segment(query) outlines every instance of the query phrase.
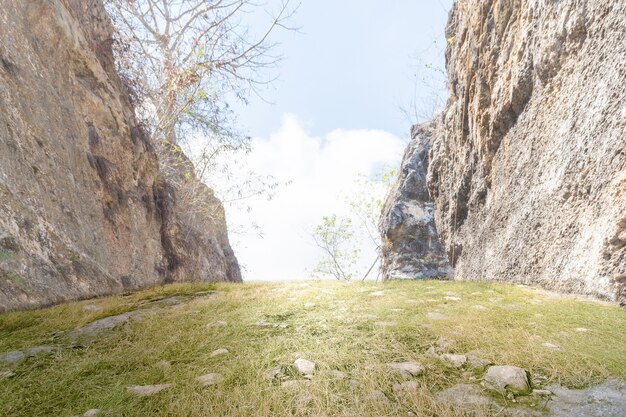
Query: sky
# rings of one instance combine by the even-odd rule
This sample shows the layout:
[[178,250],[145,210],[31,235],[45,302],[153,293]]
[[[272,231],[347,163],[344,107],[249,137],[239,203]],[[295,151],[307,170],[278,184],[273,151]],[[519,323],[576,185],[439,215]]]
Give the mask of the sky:
[[[445,100],[445,83],[442,73],[431,68],[443,69],[445,41],[444,30],[452,0],[340,0],[304,0],[293,19],[293,25],[300,28],[298,32],[278,32],[273,35],[283,59],[269,76],[279,76],[271,87],[261,91],[262,98],[253,96],[248,104],[235,106],[240,125],[252,138],[252,151],[231,164],[231,183],[216,177],[212,184],[218,195],[232,184],[232,179],[261,178],[277,185],[270,199],[265,195],[225,204],[231,242],[242,266],[245,280],[307,280],[322,254],[313,241],[312,230],[328,215],[351,216],[348,203],[364,192],[358,184],[362,176],[372,178],[383,169],[399,167],[411,124],[428,119],[436,107]],[[356,231],[356,244],[362,252],[357,269],[366,270],[376,257],[375,246],[360,230]],[[372,198],[382,198],[387,190],[381,184],[373,183]],[[261,28],[265,22],[260,19],[256,24]]]

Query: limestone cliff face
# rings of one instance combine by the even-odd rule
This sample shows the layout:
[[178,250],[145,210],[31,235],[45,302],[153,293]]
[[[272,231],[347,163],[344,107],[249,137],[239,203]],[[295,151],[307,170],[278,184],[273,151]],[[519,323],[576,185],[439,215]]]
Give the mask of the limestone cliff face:
[[100,0],[0,0],[0,311],[41,305],[104,294],[117,293],[164,282],[190,280],[240,280],[239,268],[228,242],[222,206],[207,187],[205,195],[215,215],[199,228],[180,216],[175,187],[163,180],[156,155],[136,121],[127,93],[115,71],[111,50],[111,27]]
[[595,295],[604,298],[624,301],[626,278],[626,65],[626,2],[609,0],[511,1],[483,0],[458,0],[452,8],[446,35],[449,42],[446,54],[450,96],[446,109],[436,121],[438,133],[432,139],[428,180],[430,195],[435,204],[437,228],[454,270],[454,278],[467,280],[490,279],[540,285],[557,290]]
[[382,234],[382,263],[384,279],[419,279],[448,277],[452,271],[445,252],[442,246],[436,229],[434,204],[429,195],[426,178],[429,160],[429,154],[434,126],[428,124],[421,126],[415,126],[412,131],[412,140],[406,150],[397,179],[391,190],[383,208],[379,227]]

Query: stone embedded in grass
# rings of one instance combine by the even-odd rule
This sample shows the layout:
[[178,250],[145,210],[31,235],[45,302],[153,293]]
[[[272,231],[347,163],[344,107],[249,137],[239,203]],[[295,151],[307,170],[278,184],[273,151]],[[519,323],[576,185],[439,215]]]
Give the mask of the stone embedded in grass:
[[207,324],[207,328],[223,327],[228,325],[227,321],[222,320],[218,320],[211,323]]
[[613,417],[623,417],[626,409],[626,383],[617,379],[609,379],[598,385],[593,386],[586,389],[568,389],[557,384],[546,387],[552,392],[547,408],[549,409],[551,417],[569,417],[574,416],[578,417],[582,416]]
[[265,376],[268,380],[281,379],[285,376],[285,374],[282,367],[280,366],[276,366],[269,370],[265,373]]
[[9,371],[0,371],[0,380],[4,379],[8,379],[14,377],[15,375],[16,374],[12,371],[8,370]]
[[29,358],[38,356],[47,355],[54,353],[56,349],[52,347],[46,346],[37,346],[21,350],[7,352],[5,353],[0,353],[0,363],[15,364],[19,363]]
[[505,395],[510,392],[515,395],[528,395],[532,390],[531,384],[529,378],[528,372],[521,368],[514,366],[490,366],[483,381],[484,386],[489,389]]
[[433,358],[438,358],[439,356],[435,347],[434,346],[430,346],[425,353],[426,356]]
[[427,318],[431,320],[439,320],[446,319],[447,317],[446,315],[438,312],[428,312],[427,314]]
[[90,409],[81,415],[76,417],[93,417],[97,416],[101,414],[101,410],[99,409]]
[[376,297],[381,297],[385,295],[384,291],[377,291],[375,292],[369,293],[369,296]]
[[456,368],[461,368],[467,362],[467,358],[465,355],[455,354],[443,354],[441,357],[442,359],[451,365]]
[[224,348],[220,348],[212,352],[210,355],[211,358],[216,357],[222,355],[228,354],[229,352],[228,350]]
[[389,368],[397,372],[406,377],[418,376],[424,373],[424,367],[416,362],[399,362],[395,363],[389,363],[387,364]]
[[107,317],[94,321],[82,327],[72,331],[69,336],[70,340],[74,343],[79,340],[92,339],[97,339],[104,333],[111,331],[117,327],[121,326],[127,323],[132,319],[137,319],[153,311],[152,309],[145,309],[143,310],[137,310]]
[[448,351],[453,348],[455,344],[455,340],[449,339],[442,336],[441,336],[436,340],[435,345],[436,349],[440,352],[444,352]]
[[549,390],[541,389],[540,389],[533,389],[532,393],[530,393],[534,396],[550,396],[554,394]]
[[303,375],[308,376],[306,375],[311,375],[314,373],[316,365],[315,363],[306,359],[302,358],[299,358],[294,361],[294,365],[298,372]]
[[418,390],[418,386],[416,381],[408,381],[401,383],[397,383],[392,386],[393,393],[397,396],[409,395],[412,393],[417,391]]
[[134,386],[126,386],[126,390],[135,395],[139,397],[143,397],[150,396],[157,394],[172,387],[172,384],[160,384],[158,385]]
[[474,305],[473,308],[480,311],[484,311],[488,310],[488,308],[484,306],[480,305]]
[[465,411],[495,407],[496,405],[495,401],[483,392],[479,386],[468,384],[459,384],[439,392],[436,396],[440,403],[456,407]]
[[478,370],[483,370],[489,366],[493,364],[490,360],[485,359],[481,357],[482,352],[478,351],[473,351],[466,353],[467,360],[467,364],[473,369]]
[[557,345],[552,343],[546,342],[541,344],[543,345],[542,346],[550,350],[552,350],[556,351],[557,350],[561,350],[560,346]]
[[379,390],[374,390],[367,394],[368,395],[364,398],[368,401],[371,402],[382,403],[386,403],[390,402],[389,400],[383,392]]
[[316,304],[311,302],[308,302],[304,304],[304,308],[308,308],[307,309],[315,307]]
[[217,373],[209,373],[196,378],[196,380],[205,387],[214,385],[220,383],[226,378],[222,375]]
[[578,332],[587,332],[590,330],[586,328],[578,327],[580,328],[576,328],[575,331]]
[[448,301],[460,301],[461,299],[460,297],[452,296],[445,296],[444,299]]

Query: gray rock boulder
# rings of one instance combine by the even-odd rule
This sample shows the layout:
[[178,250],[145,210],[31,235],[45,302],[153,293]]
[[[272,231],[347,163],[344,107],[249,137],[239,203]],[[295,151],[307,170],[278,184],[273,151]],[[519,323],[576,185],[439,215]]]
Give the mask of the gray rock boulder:
[[510,393],[514,395],[529,395],[532,391],[531,382],[527,371],[521,368],[514,366],[491,366],[488,369],[483,381],[483,385],[488,389],[499,393],[505,395]]
[[313,362],[303,358],[299,358],[294,361],[294,365],[297,371],[301,374],[306,376],[307,375],[311,375],[314,373],[316,366],[317,365]]
[[445,252],[440,242],[435,223],[435,208],[427,188],[426,176],[428,167],[430,144],[432,133],[428,126],[422,126],[414,129],[412,133],[413,140],[405,152],[398,178],[391,190],[384,205],[379,226],[382,237],[382,257],[383,271],[385,279],[403,278],[408,279],[422,279],[436,277],[446,277],[452,272]]
[[16,364],[22,362],[31,357],[53,354],[57,349],[49,346],[37,346],[21,350],[0,353],[0,363],[11,364]]

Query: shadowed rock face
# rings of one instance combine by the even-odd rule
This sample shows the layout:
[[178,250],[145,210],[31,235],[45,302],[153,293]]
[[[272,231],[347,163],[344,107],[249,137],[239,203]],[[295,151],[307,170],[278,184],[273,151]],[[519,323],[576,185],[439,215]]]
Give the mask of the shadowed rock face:
[[450,16],[446,36],[449,42],[446,53],[450,95],[446,109],[435,121],[437,133],[433,135],[427,179],[429,192],[434,202],[437,230],[453,268],[455,280],[489,279],[539,285],[561,291],[588,294],[612,300],[626,301],[626,104],[626,42],[626,3],[607,0],[520,1],[456,1]]
[[433,133],[431,125],[424,125],[413,128],[411,143],[405,152],[398,178],[388,196],[383,209],[380,222],[380,230],[383,238],[382,253],[384,279],[421,279],[448,276],[451,272],[446,254],[439,240],[435,224],[434,204],[428,193],[426,179],[431,138]]
[[158,283],[188,280],[241,280],[236,259],[230,248],[221,204],[207,187],[204,194],[215,215],[203,222],[200,229],[182,217],[175,187],[163,180],[156,154],[136,120],[126,89],[116,73],[111,49],[112,28],[100,0],[61,0],[39,1],[0,0],[0,311],[55,303],[80,298],[123,292]]

